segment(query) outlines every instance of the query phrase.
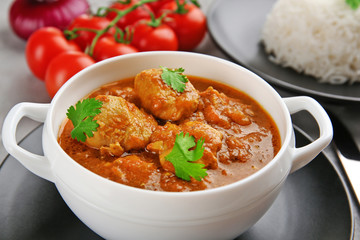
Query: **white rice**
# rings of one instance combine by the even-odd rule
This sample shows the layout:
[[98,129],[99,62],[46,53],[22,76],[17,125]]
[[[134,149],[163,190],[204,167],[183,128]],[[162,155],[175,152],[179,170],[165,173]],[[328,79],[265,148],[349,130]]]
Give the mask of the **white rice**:
[[276,63],[286,67],[290,67],[301,73],[314,76],[322,82],[326,82],[334,84],[342,84],[346,82],[360,82],[360,7],[356,10],[351,9],[345,2],[345,0],[278,0],[269,14],[263,28],[262,35],[262,40],[265,46],[266,51],[270,54],[270,59]]

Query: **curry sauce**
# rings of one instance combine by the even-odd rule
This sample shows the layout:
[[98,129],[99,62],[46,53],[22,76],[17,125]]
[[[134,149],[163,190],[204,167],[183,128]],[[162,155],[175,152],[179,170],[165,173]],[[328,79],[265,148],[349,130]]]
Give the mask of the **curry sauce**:
[[[65,120],[60,132],[58,140],[60,145],[67,154],[82,166],[99,175],[116,182],[139,188],[158,191],[195,191],[218,187],[229,184],[249,176],[265,166],[278,152],[281,146],[281,142],[279,132],[273,120],[256,101],[240,91],[221,83],[198,77],[188,76],[189,81],[194,87],[197,97],[196,108],[190,113],[185,112],[175,119],[166,119],[152,115],[153,110],[148,108],[143,109],[144,101],[134,86],[134,78],[125,79],[105,85],[89,94],[88,98],[116,96],[126,100],[131,106],[135,106],[146,116],[140,119],[133,119],[129,117],[127,124],[138,124],[129,132],[120,132],[126,135],[126,139],[119,140],[121,152],[113,149],[117,146],[112,139],[112,144],[102,147],[80,142],[71,138],[71,132],[73,128],[71,121]],[[207,170],[208,175],[200,181],[193,179],[187,181],[177,177],[170,162],[166,161],[164,157],[174,145],[175,137],[180,131],[187,132],[197,140],[204,138],[204,154],[201,160]],[[139,129],[145,129],[151,132],[145,137],[141,136],[137,137],[143,130],[139,134]],[[181,105],[184,101],[176,101],[176,111],[181,111]],[[131,107],[127,113],[130,117],[133,111]],[[160,113],[165,113],[167,109],[161,109]],[[173,108],[170,116],[175,116]],[[164,104],[158,99],[159,105]],[[188,110],[189,101],[186,106]],[[108,134],[113,134],[113,130]]]

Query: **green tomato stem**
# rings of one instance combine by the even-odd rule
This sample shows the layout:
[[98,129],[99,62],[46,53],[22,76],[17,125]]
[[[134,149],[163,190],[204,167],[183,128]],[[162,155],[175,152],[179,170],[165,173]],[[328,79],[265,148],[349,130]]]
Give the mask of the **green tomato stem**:
[[[98,30],[86,28],[75,28],[71,30],[65,30],[64,33],[68,40],[72,40],[78,36],[75,32],[82,31],[87,31],[96,33],[96,34],[92,41],[90,46],[87,50],[86,53],[90,56],[92,57],[95,46],[100,37],[107,32],[113,27],[115,27],[116,23],[124,16],[144,4],[157,1],[158,0],[141,0],[130,7],[124,10],[121,10],[104,7],[100,7],[97,12],[97,16],[105,17],[107,13],[112,11],[116,13],[117,15],[104,29]],[[101,11],[104,11],[105,9],[105,13],[101,14]]]
[[166,17],[167,13],[163,13],[160,17],[157,18],[153,15],[155,14],[150,13],[151,19],[151,20],[146,23],[148,26],[153,27],[155,28],[160,26],[162,24],[162,20]]
[[110,11],[114,11],[118,14],[117,15],[108,25],[108,26],[103,29],[98,31],[91,44],[89,49],[89,53],[87,53],[91,56],[93,56],[93,52],[96,44],[99,38],[109,30],[110,28],[115,26],[115,25],[121,18],[122,17],[134,10],[140,6],[145,4],[148,3],[158,1],[156,0],[141,0],[130,7],[124,10],[111,9],[107,9]]
[[186,1],[182,2],[184,3],[182,5],[179,0],[176,0],[177,8],[174,12],[178,14],[185,14],[189,11],[185,9]]

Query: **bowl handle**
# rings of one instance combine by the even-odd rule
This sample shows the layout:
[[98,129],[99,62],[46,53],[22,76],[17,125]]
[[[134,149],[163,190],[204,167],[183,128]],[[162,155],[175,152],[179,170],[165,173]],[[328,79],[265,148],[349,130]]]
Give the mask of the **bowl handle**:
[[333,135],[333,130],[331,122],[326,112],[320,104],[312,98],[308,97],[300,96],[302,97],[297,97],[283,98],[284,101],[291,114],[304,110],[310,113],[318,124],[320,134],[318,138],[309,144],[305,146],[297,148],[295,147],[290,149],[292,152],[293,158],[291,173],[301,168],[307,164],[312,160],[331,142]]
[[53,175],[52,175],[50,163],[46,157],[32,153],[19,146],[16,140],[16,132],[18,124],[23,117],[28,117],[36,121],[43,122],[45,121],[46,117],[50,104],[26,103],[19,103],[12,108],[7,115],[4,121],[2,132],[2,138],[5,149],[25,167],[32,172],[37,175],[43,178],[53,182]]

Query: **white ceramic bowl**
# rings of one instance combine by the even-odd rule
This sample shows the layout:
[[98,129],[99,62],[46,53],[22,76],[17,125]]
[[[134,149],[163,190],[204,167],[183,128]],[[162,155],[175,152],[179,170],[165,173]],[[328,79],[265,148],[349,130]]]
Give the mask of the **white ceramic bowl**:
[[[147,52],[122,56],[100,62],[78,73],[61,88],[50,104],[21,103],[15,106],[6,117],[3,128],[3,140],[6,150],[32,172],[54,183],[63,198],[70,208],[87,226],[106,239],[231,239],[241,234],[258,221],[269,208],[277,196],[285,180],[290,173],[304,166],[328,145],[332,138],[332,125],[324,109],[314,100],[308,97],[281,98],[276,91],[261,78],[240,66],[225,60],[201,54],[182,52]],[[225,83],[241,90],[254,98],[268,111],[275,121],[280,131],[282,146],[275,158],[261,170],[242,180],[229,185],[213,189],[195,192],[176,193],[170,192],[158,192],[134,188],[110,181],[89,171],[70,158],[57,143],[58,130],[68,107],[74,104],[92,90],[106,83],[134,76],[142,70],[159,66],[161,65],[174,68],[183,67],[187,74],[204,77]],[[15,139],[17,124],[25,116],[44,122],[42,141],[44,156],[35,155],[18,146]],[[309,111],[319,125],[320,135],[315,141],[301,148],[296,148],[290,114],[301,110]]]

